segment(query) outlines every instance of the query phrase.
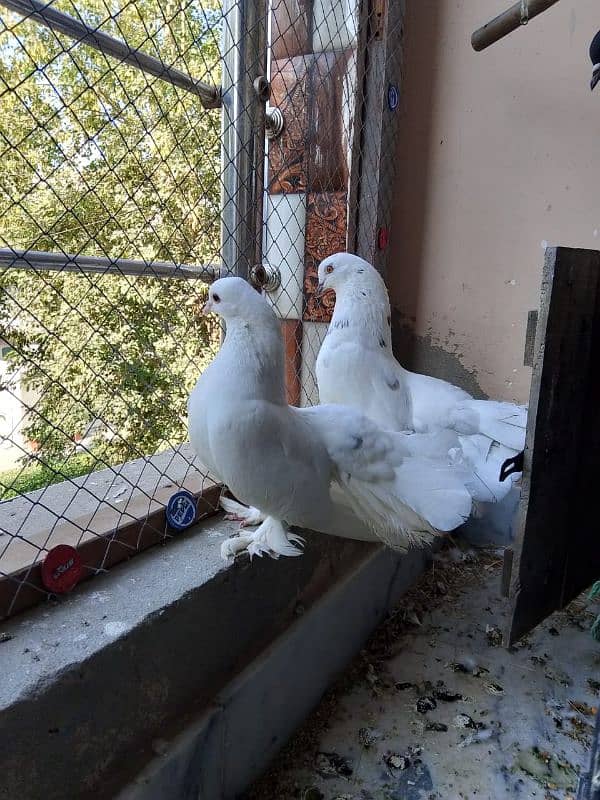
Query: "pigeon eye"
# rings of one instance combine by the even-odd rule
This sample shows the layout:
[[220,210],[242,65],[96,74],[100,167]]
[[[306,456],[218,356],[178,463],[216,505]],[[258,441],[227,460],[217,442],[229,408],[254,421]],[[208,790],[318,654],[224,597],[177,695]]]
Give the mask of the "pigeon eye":
[[330,274],[334,271],[334,267],[332,265],[328,265],[325,270],[326,274]]
[[214,302],[218,303],[220,302],[220,298],[217,294],[213,294],[212,298]]

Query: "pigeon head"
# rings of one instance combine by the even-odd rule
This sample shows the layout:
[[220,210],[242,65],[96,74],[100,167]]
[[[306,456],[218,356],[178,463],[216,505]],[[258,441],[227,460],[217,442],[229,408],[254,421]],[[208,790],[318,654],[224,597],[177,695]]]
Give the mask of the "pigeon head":
[[589,52],[593,67],[593,72],[590,86],[591,86],[592,91],[600,80],[600,30],[595,36],[591,43]]
[[318,275],[319,284],[317,293],[321,294],[330,289],[336,291],[346,285],[363,283],[365,274],[373,271],[373,267],[367,262],[361,258],[346,252],[340,252],[326,258],[319,264]]
[[202,310],[203,314],[216,313],[227,321],[238,318],[248,319],[270,309],[264,299],[250,284],[240,277],[225,277],[217,280],[210,287],[207,301]]

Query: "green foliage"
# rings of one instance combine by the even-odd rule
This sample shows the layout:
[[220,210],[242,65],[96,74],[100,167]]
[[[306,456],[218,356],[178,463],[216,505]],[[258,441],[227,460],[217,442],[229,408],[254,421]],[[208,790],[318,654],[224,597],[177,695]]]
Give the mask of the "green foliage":
[[54,483],[60,482],[70,478],[75,478],[90,472],[98,463],[93,457],[87,454],[77,454],[63,462],[57,462],[51,461],[47,464],[33,463],[25,467],[21,467],[0,473],[0,500],[7,500],[20,494],[27,493]]
[[[204,110],[198,98],[47,29],[3,10],[0,25],[0,87],[3,109],[0,119],[0,247],[203,264],[219,260],[220,222],[220,112]],[[207,291],[199,282],[65,273],[36,273],[11,269],[0,272],[0,335],[15,348],[11,357],[22,386],[35,396],[35,406],[24,423],[24,437],[37,443],[39,458],[50,463],[73,453],[74,443],[97,419],[105,422],[105,434],[95,441],[92,452],[104,463],[117,463],[185,441],[185,404],[189,390],[216,348],[217,332],[197,313]],[[182,6],[151,0],[137,0],[119,11],[101,0],[85,0],[85,7],[60,0],[53,5],[121,39],[206,82],[220,84],[219,43],[221,14],[217,0]]]

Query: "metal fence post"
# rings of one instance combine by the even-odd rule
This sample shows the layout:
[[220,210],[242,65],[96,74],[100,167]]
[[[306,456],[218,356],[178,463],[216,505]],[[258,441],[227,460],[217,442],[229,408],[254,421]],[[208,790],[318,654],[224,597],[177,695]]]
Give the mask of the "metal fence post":
[[223,111],[222,246],[223,274],[234,274],[247,278],[252,267],[262,261],[262,231],[265,137],[265,107],[269,92],[266,67],[266,0],[226,0],[224,7],[223,53]]

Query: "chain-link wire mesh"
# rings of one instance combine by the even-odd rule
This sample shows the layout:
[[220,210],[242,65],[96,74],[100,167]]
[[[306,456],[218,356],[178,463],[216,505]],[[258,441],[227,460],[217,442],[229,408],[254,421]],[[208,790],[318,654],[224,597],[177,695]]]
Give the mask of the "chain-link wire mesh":
[[[0,576],[12,577],[12,589],[0,613],[9,613],[23,590],[37,586],[29,570],[56,544],[79,545],[142,519],[160,538],[168,535],[164,522],[156,526],[151,516],[179,486],[200,493],[209,479],[195,468],[186,438],[186,403],[189,390],[218,347],[218,328],[199,313],[207,291],[200,280],[186,280],[180,265],[219,265],[221,230],[221,111],[205,109],[198,95],[163,79],[177,69],[194,80],[221,86],[222,12],[219,1],[160,3],[153,0],[113,3],[104,0],[58,1],[51,6],[93,29],[127,44],[128,51],[156,58],[159,76],[129,65],[41,23],[33,14],[16,13],[0,5],[0,244],[1,405],[0,488]],[[110,538],[93,569],[110,561]],[[134,551],[140,543],[140,533],[119,544]]]
[[[271,10],[270,61],[271,103],[283,112],[285,127],[281,136],[269,142],[264,260],[279,271],[280,285],[268,294],[282,318],[288,358],[288,400],[305,406],[319,401],[314,365],[336,301],[332,293],[317,297],[317,269],[320,261],[335,252],[347,250],[363,256],[383,270],[391,216],[395,172],[400,82],[403,5],[399,2],[386,4],[356,0],[273,0]],[[382,161],[382,148],[389,148]]]
[[[220,330],[199,313],[206,295],[205,282],[222,271],[247,275],[261,260],[279,276],[268,295],[281,319],[287,357],[288,401],[304,406],[319,401],[314,369],[334,300],[316,297],[318,261],[346,248],[367,256],[390,198],[382,195],[379,175],[383,116],[369,113],[370,82],[390,67],[371,54],[383,30],[378,6],[347,0],[273,0],[269,7],[254,0],[160,3],[156,0],[58,0],[46,6],[36,0],[0,0],[0,403],[0,615],[18,610],[45,594],[36,566],[57,543],[78,546],[89,575],[171,534],[160,511],[176,489],[187,488],[214,508],[218,494],[186,444],[186,403],[189,390],[218,347]],[[263,160],[264,107],[256,78],[268,71],[271,104],[284,115],[284,133],[270,140]],[[70,15],[66,29],[48,21],[49,11]]]

